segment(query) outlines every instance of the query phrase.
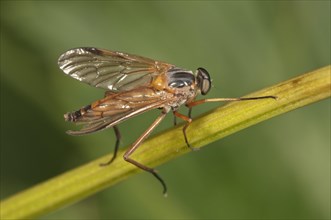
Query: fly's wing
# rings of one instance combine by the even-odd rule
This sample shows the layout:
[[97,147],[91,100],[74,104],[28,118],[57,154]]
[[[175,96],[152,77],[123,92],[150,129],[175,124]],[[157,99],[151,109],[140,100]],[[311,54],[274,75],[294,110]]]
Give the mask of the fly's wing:
[[87,47],[82,48],[78,48],[70,50],[61,55],[58,61],[58,65],[63,72],[71,77],[95,87],[101,88],[113,91],[127,91],[142,86],[148,86],[155,76],[164,73],[173,66],[173,65],[151,59],[125,53]]
[[77,131],[67,131],[68,134],[73,135],[82,135],[91,133],[105,129],[111,127],[139,114],[143,113],[149,110],[159,108],[163,108],[168,100],[166,100],[163,96],[156,92],[151,88],[144,87],[138,89],[125,92],[118,93],[114,93],[79,110],[75,112],[65,114],[66,121],[70,121],[84,125],[81,129]]

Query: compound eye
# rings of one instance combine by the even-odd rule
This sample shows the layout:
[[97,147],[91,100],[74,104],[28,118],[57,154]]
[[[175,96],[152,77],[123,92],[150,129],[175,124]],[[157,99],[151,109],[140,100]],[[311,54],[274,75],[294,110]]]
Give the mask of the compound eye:
[[211,81],[209,73],[203,68],[198,68],[197,71],[197,84],[200,90],[202,95],[206,95],[209,91],[211,87]]

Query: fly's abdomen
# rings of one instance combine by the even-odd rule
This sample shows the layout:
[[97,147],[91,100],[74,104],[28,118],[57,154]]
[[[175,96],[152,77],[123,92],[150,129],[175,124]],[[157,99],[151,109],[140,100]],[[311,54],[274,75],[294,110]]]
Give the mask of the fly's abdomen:
[[76,111],[69,113],[64,114],[65,121],[75,122],[82,118],[91,108],[91,105],[88,105]]

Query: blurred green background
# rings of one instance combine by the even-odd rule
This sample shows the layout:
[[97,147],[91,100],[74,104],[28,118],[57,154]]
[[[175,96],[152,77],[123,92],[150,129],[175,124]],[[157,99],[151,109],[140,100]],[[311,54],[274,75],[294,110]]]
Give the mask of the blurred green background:
[[[330,64],[330,1],[167,1],[163,2],[141,1],[1,1],[1,199],[16,193],[112,151],[114,136],[111,130],[91,135],[79,137],[67,136],[65,131],[75,126],[64,122],[63,116],[65,112],[75,110],[103,96],[103,91],[88,86],[66,76],[58,69],[57,60],[60,54],[71,48],[82,46],[91,46],[127,52],[166,61],[187,69],[206,68],[213,78],[213,87],[208,97],[234,97],[244,95],[298,75]],[[159,184],[148,174],[142,173],[84,200],[43,217],[42,219],[173,219],[249,219],[328,219],[330,215],[330,100],[325,100],[272,119],[216,142],[198,152],[192,152],[157,168],[169,186],[169,195],[166,199],[162,196]],[[120,124],[123,138],[121,146],[127,146],[142,133],[158,114],[157,110]],[[192,113],[196,116],[218,106],[218,103],[196,107]],[[171,127],[173,118],[169,115],[155,133]]]

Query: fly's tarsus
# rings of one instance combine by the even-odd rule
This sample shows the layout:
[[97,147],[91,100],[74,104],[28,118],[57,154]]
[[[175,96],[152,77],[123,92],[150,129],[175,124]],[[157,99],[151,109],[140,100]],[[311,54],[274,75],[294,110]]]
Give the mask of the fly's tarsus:
[[105,166],[109,165],[114,161],[117,156],[117,154],[119,147],[121,136],[120,132],[117,126],[116,125],[114,126],[113,127],[116,138],[116,141],[113,155],[109,161],[104,163],[100,163],[100,166]]

